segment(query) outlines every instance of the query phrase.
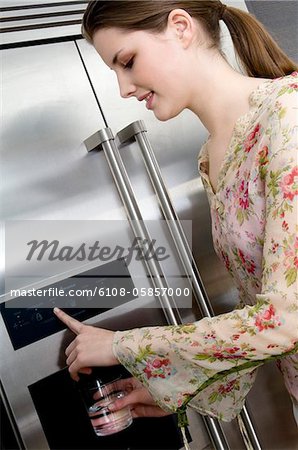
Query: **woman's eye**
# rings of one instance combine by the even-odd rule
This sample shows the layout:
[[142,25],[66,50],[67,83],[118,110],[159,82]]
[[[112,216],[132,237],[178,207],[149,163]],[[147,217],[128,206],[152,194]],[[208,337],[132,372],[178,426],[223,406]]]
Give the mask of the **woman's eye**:
[[132,57],[125,65],[124,63],[124,68],[127,69],[131,69],[133,67],[134,61],[134,57]]

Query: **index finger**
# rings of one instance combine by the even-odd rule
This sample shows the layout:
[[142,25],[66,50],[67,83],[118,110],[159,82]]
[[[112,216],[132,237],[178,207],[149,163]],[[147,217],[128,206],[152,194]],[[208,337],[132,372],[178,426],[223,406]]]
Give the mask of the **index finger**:
[[82,330],[83,324],[77,320],[73,318],[60,309],[56,307],[55,307],[53,311],[58,318],[72,331],[76,334],[79,334]]

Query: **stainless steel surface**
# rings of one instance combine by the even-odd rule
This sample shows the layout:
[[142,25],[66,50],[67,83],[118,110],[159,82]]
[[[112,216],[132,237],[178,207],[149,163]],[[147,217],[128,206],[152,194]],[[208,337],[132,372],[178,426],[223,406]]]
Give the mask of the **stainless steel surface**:
[[[1,216],[3,220],[22,219],[100,219],[109,204],[118,213],[114,215],[120,219],[125,217],[121,211],[123,209],[116,190],[110,189],[111,178],[103,155],[87,160],[83,143],[84,139],[91,134],[94,129],[105,126],[73,42],[41,46],[5,50],[1,51],[3,93],[2,100],[1,155]],[[99,176],[101,180],[101,187],[94,182]],[[104,188],[105,196],[101,196]]]
[[258,436],[246,407],[244,406],[241,412],[239,419],[241,421],[242,419],[242,431],[243,437],[248,445],[250,447],[257,450],[261,450],[261,447]]
[[216,450],[230,450],[231,448],[226,439],[226,437],[218,421],[215,420],[206,416],[202,416],[203,421],[206,428],[210,437],[211,442]]
[[0,6],[1,8],[1,15],[0,32],[1,40],[0,45],[5,46],[30,41],[32,42],[45,39],[53,39],[64,38],[71,35],[76,36],[81,35],[81,22],[87,1],[70,1],[58,2],[55,0],[48,0],[40,3],[28,0],[11,1],[9,0],[1,0]]
[[85,146],[88,152],[90,152],[96,149],[102,145],[102,143],[114,138],[113,134],[110,128],[106,128],[98,131],[84,141]]
[[[0,397],[1,405],[3,405],[7,415],[10,425],[12,432],[13,437],[14,435],[15,441],[16,446],[17,445],[18,449],[22,449],[24,448],[24,444],[19,431],[17,424],[14,419],[13,414],[11,410],[9,402],[8,402],[5,390],[3,388],[1,380],[0,381]],[[2,433],[7,431],[6,430],[4,425],[3,427],[2,407],[1,410],[1,427]],[[2,441],[1,439],[1,443],[2,445]]]

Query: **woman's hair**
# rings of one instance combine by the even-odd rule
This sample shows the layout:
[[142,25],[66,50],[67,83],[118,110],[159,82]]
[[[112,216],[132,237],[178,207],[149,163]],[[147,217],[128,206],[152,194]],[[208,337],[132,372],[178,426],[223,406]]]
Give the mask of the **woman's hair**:
[[229,31],[238,57],[244,69],[249,76],[265,78],[275,78],[287,75],[298,69],[298,65],[285,54],[258,20],[251,15],[239,9],[224,5],[218,0],[206,1],[202,0],[192,1],[143,0],[133,1],[129,0],[119,1],[112,0],[100,1],[90,1],[83,17],[82,32],[85,38],[92,43],[94,34],[99,29],[114,27],[131,31],[144,30],[152,32],[162,32],[166,29],[169,12],[177,8],[183,9],[204,26],[211,39],[213,46],[220,48],[220,20],[223,20]]

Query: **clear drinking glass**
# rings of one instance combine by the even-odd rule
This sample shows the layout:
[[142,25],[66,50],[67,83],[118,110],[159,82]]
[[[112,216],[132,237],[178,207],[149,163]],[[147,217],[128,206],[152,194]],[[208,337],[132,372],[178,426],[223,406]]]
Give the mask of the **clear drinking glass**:
[[123,430],[132,424],[132,418],[130,408],[126,407],[117,411],[110,411],[109,406],[118,399],[123,398],[125,394],[121,387],[121,377],[108,382],[104,382],[99,379],[93,379],[86,382],[80,388],[81,393],[93,428],[97,436],[104,436],[116,433]]

